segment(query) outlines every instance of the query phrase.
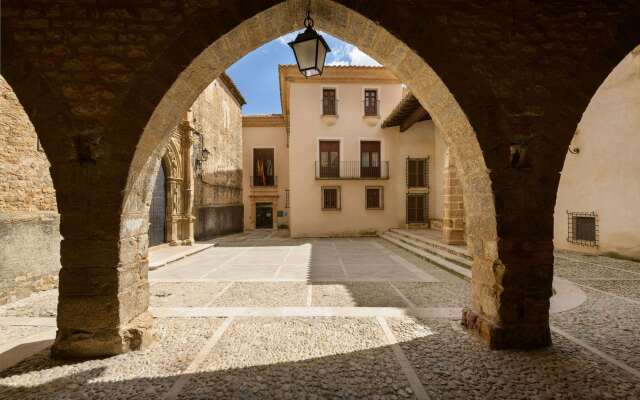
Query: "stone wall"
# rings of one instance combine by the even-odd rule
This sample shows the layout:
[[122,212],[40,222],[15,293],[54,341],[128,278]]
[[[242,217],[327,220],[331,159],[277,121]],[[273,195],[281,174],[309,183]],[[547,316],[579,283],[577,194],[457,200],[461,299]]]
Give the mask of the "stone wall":
[[27,296],[32,292],[56,287],[60,265],[60,245],[59,222],[54,189],[49,171],[49,163],[38,142],[35,130],[13,91],[4,78],[0,76],[0,167],[0,304]]
[[223,233],[239,232],[243,230],[242,217],[242,128],[241,105],[243,101],[234,91],[233,83],[224,75],[211,83],[198,97],[192,106],[188,118],[193,131],[195,188],[194,197],[194,214],[196,218],[196,240],[204,240]]

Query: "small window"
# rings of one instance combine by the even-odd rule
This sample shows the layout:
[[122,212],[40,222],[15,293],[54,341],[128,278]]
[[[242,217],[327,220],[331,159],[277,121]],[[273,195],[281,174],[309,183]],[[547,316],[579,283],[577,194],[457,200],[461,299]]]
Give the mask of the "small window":
[[322,210],[340,210],[340,187],[322,187]]
[[365,89],[364,94],[364,116],[378,116],[378,99],[377,95],[378,93],[376,89]]
[[291,190],[287,189],[285,191],[285,208],[290,208],[290,191]]
[[426,223],[427,219],[427,197],[426,193],[408,193],[407,196],[407,224],[422,224]]
[[428,164],[426,158],[407,158],[407,187],[411,188],[420,187],[428,187]]
[[365,192],[366,190],[366,209],[384,209],[383,187],[366,187]]
[[568,216],[568,235],[567,242],[585,246],[598,247],[598,227],[597,214],[594,212],[567,212]]
[[336,108],[336,88],[323,88],[323,103],[322,105],[323,115],[337,115]]

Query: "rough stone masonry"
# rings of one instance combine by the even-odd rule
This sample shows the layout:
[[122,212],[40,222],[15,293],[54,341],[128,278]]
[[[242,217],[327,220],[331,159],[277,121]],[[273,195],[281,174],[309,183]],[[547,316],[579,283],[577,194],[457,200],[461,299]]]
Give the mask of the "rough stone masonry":
[[[248,2],[193,2],[173,0],[120,2],[43,0],[33,1],[2,1],[2,72],[24,106],[49,157],[62,221],[60,292],[56,354],[63,356],[96,356],[113,354],[141,347],[149,340],[146,212],[154,162],[174,126],[199,93],[230,64],[260,44],[301,27],[306,1],[257,0]],[[408,2],[396,0],[374,2],[317,0],[310,2],[318,28],[345,39],[380,61],[404,81],[441,128],[457,160],[463,189],[468,239],[474,258],[472,290],[473,306],[466,314],[468,325],[494,348],[529,348],[549,345],[548,311],[552,277],[553,208],[561,169],[568,146],[581,115],[599,84],[618,62],[640,42],[640,4],[634,0],[593,4],[589,2],[494,2],[466,1]],[[510,161],[510,148],[515,144],[526,147],[527,162],[514,166]]]

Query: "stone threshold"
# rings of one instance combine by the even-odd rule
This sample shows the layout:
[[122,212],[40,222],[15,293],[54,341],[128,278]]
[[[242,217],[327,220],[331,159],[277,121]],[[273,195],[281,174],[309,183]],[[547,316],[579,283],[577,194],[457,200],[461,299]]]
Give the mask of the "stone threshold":
[[172,246],[168,244],[165,244],[149,248],[149,270],[152,271],[195,254],[199,253],[212,247],[217,246],[217,243],[196,243],[192,245],[178,246]]
[[450,319],[459,320],[462,314],[462,307],[421,307],[409,308],[387,307],[150,307],[151,313],[157,318],[164,318],[185,317],[190,318],[213,317],[409,317]]

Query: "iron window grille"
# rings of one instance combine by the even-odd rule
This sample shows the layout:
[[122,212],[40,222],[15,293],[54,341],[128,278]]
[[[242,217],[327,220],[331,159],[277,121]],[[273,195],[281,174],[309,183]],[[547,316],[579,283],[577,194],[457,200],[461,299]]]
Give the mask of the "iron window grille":
[[336,106],[337,102],[336,95],[336,89],[330,88],[323,88],[323,100],[322,107],[323,115],[328,115],[333,116],[337,115]]
[[567,241],[574,244],[590,247],[597,247],[599,244],[599,231],[598,216],[596,212],[573,212],[567,211],[568,222]]
[[429,171],[428,158],[415,158],[407,157],[406,164],[406,182],[408,188],[424,188],[428,187],[428,179]]
[[365,89],[364,94],[364,116],[378,116],[378,91],[375,89]]
[[289,189],[285,189],[285,208],[290,208],[290,191]]
[[366,186],[365,189],[365,208],[375,210],[384,210],[384,188],[380,186]]
[[407,224],[425,224],[428,219],[428,198],[426,193],[407,193],[406,200],[406,218]]
[[341,192],[340,187],[327,187],[323,186],[321,189],[322,210],[340,210],[341,206]]

